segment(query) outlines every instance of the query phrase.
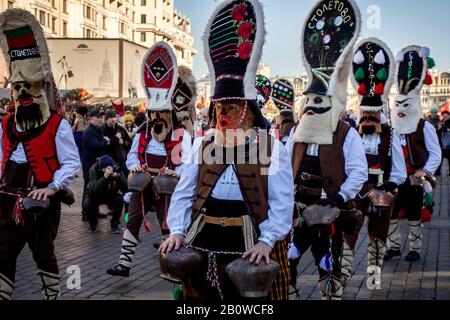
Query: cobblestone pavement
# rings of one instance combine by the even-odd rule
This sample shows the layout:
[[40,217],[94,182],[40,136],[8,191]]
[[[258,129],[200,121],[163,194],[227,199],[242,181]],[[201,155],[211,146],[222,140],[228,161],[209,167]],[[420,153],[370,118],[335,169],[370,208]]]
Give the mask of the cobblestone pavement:
[[[77,197],[77,203],[71,207],[64,207],[58,236],[56,242],[56,251],[60,267],[62,294],[62,298],[66,300],[74,299],[115,300],[129,299],[148,300],[170,300],[173,286],[159,277],[159,264],[158,255],[152,244],[158,240],[158,230],[150,234],[142,230],[141,235],[143,242],[138,248],[130,278],[125,279],[113,277],[106,274],[106,269],[116,264],[120,253],[121,235],[115,235],[110,232],[109,219],[100,220],[98,233],[92,234],[88,229],[87,223],[81,221],[80,206],[82,179],[78,178],[73,186]],[[442,178],[436,191],[435,200],[436,205],[432,223],[425,225],[423,259],[416,263],[409,263],[397,258],[387,263],[384,268],[382,278],[382,290],[369,291],[366,284],[367,252],[367,235],[364,227],[357,246],[354,264],[354,275],[345,292],[344,299],[351,300],[387,300],[403,299],[440,300],[450,299],[450,256],[449,178],[445,174]],[[13,298],[29,300],[41,299],[35,265],[27,247],[18,258],[16,288]],[[310,252],[302,260],[299,266],[300,273],[298,284],[301,299],[320,300],[317,284],[317,273]],[[67,283],[70,275],[67,270],[71,266],[78,266],[81,271],[81,289],[68,290]],[[407,252],[407,222],[403,221],[401,226],[403,245],[403,257]],[[154,219],[152,224],[157,225]]]

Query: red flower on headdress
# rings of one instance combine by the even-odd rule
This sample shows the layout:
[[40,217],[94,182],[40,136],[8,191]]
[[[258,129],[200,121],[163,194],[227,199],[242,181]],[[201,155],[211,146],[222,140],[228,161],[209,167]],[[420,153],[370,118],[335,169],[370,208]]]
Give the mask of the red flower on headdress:
[[237,33],[240,37],[244,39],[248,39],[252,36],[253,32],[253,25],[251,22],[247,22],[240,25],[238,30]]
[[243,21],[245,18],[247,14],[246,8],[247,9],[245,4],[240,4],[242,5],[237,5],[233,10],[231,14],[234,21],[239,22]]
[[252,53],[253,47],[252,43],[250,42],[243,42],[239,47],[237,53],[238,53],[238,57],[244,60],[249,59]]

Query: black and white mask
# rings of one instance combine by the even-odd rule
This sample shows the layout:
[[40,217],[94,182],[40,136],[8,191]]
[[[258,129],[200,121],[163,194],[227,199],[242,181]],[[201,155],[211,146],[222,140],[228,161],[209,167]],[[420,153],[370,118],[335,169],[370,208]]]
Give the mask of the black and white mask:
[[296,130],[295,137],[296,142],[317,144],[321,145],[332,144],[333,138],[333,122],[332,101],[331,97],[321,95],[313,93],[308,93],[302,110],[302,116],[299,125]]

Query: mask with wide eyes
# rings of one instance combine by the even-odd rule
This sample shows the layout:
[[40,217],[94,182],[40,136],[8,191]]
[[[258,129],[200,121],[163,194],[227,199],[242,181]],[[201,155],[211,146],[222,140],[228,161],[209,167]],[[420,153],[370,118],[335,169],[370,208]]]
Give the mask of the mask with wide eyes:
[[309,116],[322,115],[331,111],[331,99],[328,97],[322,96],[315,94],[311,94],[307,96],[305,106],[303,113],[305,116]]

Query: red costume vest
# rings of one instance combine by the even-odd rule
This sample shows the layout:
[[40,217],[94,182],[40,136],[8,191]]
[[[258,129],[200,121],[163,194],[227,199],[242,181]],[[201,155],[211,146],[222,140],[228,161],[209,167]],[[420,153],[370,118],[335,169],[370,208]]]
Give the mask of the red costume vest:
[[[168,167],[172,169],[177,166],[181,165],[181,149],[177,150],[179,154],[173,154],[174,149],[179,145],[181,146],[183,139],[183,135],[180,136],[176,135],[174,140],[172,140],[172,130],[167,135],[167,136],[164,142],[165,147],[168,159]],[[149,130],[148,136],[144,130],[140,135],[138,151],[139,158],[141,165],[146,164],[146,149],[152,138],[151,132]],[[183,132],[182,130],[176,130],[176,132]]]
[[54,173],[61,167],[57,157],[56,141],[56,137],[58,129],[62,120],[60,116],[53,114],[47,122],[47,123],[38,128],[23,132],[17,131],[14,115],[9,115],[4,118],[2,124],[3,135],[2,136],[3,155],[2,162],[2,180],[5,173],[6,165],[12,154],[17,148],[20,142],[23,144],[24,149],[32,174],[37,185],[49,185],[53,180]]

